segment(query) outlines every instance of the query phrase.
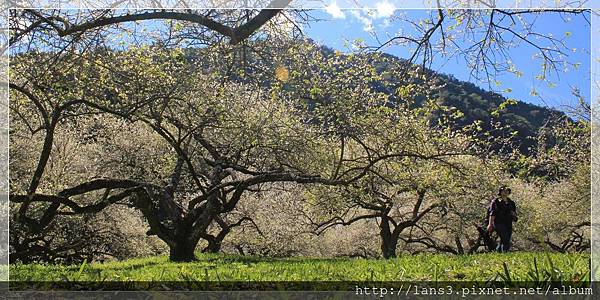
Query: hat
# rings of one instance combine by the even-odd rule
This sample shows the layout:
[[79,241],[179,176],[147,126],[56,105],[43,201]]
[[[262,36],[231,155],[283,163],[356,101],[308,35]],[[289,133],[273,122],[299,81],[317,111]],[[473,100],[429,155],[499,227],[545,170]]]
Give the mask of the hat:
[[508,190],[508,191],[510,194],[512,190],[508,187],[508,186],[504,185],[500,187],[498,193],[498,195],[502,195],[501,194],[503,190]]

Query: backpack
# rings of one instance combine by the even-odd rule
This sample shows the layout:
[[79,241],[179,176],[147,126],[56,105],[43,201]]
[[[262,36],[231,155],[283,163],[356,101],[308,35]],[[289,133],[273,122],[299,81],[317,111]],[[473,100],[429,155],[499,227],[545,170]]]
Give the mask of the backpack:
[[490,202],[490,204],[486,207],[486,211],[485,216],[483,220],[483,226],[484,230],[488,226],[490,217],[491,209],[491,205],[492,201],[495,201],[495,199]]

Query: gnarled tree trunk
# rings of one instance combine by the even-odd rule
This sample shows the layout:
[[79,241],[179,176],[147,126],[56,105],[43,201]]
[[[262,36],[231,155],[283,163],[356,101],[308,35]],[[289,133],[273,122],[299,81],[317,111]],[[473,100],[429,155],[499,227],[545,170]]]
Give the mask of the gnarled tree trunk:
[[175,262],[187,262],[194,261],[196,258],[194,253],[197,243],[190,241],[186,239],[182,239],[180,240],[176,240],[169,246],[170,250],[169,255],[169,260]]

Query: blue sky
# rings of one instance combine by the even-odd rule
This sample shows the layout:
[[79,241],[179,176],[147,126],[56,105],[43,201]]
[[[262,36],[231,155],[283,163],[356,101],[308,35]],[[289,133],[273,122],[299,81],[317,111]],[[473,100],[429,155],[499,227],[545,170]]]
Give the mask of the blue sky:
[[[513,63],[523,74],[519,77],[510,73],[503,73],[492,79],[500,84],[489,84],[470,77],[470,70],[462,57],[446,58],[438,55],[431,68],[444,74],[450,74],[458,79],[471,82],[487,90],[494,90],[509,98],[544,106],[548,106],[564,110],[566,105],[577,103],[571,93],[571,87],[577,87],[589,103],[590,95],[590,26],[581,15],[575,15],[566,20],[556,13],[546,13],[537,16],[534,31],[545,34],[551,34],[556,37],[565,37],[565,41],[569,49],[566,61],[580,64],[579,68],[568,67],[562,68],[558,74],[552,72],[547,78],[547,82],[535,79],[541,72],[541,60],[532,58],[539,51],[525,43],[510,49],[509,54]],[[379,36],[381,40],[400,31],[411,33],[411,27],[390,17],[393,12],[385,9],[377,11],[351,10],[332,8],[325,10],[316,10],[311,12],[312,16],[317,17],[320,21],[311,23],[303,29],[306,35],[319,43],[344,52],[352,51],[348,42],[361,39],[368,45],[378,45],[373,33]],[[395,10],[394,15],[402,14],[411,19],[418,19],[429,14],[427,10]],[[408,58],[410,51],[404,46],[394,46],[381,50],[399,57]]]

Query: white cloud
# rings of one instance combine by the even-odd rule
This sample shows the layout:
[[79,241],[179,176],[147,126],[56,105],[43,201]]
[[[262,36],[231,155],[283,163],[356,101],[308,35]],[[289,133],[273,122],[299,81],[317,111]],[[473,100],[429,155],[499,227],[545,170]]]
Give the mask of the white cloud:
[[325,7],[325,11],[330,14],[333,18],[340,19],[346,18],[344,13],[339,7],[336,2],[337,1],[333,1],[332,3]]
[[381,1],[383,2],[378,2],[374,5],[377,11],[377,16],[382,18],[386,18],[391,17],[394,13],[395,9],[394,5],[386,1]]
[[372,17],[367,10],[351,10],[351,14],[360,21],[363,25],[363,30],[367,32],[372,32],[374,29]]

